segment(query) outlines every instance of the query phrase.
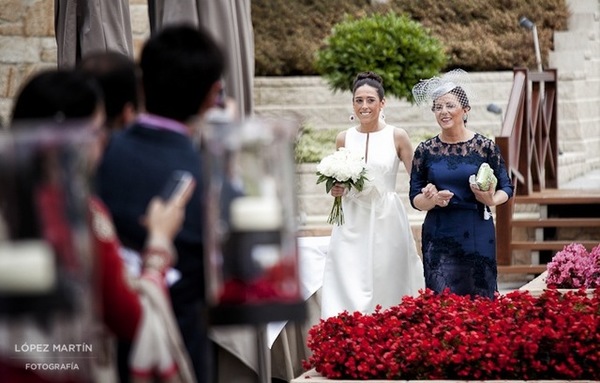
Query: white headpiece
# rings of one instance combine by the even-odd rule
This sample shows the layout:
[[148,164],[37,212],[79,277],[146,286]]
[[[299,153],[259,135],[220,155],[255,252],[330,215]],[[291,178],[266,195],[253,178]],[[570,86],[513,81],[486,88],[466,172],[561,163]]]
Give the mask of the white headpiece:
[[426,80],[421,80],[413,87],[412,92],[415,103],[419,106],[431,107],[434,101],[441,96],[451,91],[456,88],[460,88],[464,91],[464,95],[457,94],[462,105],[470,105],[473,100],[474,96],[468,73],[461,69],[454,69],[439,77],[435,76]]

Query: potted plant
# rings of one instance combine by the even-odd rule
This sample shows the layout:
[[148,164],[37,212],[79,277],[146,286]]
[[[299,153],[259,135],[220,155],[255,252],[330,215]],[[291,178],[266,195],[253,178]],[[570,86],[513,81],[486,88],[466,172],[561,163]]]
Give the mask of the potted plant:
[[591,289],[600,287],[600,245],[594,248],[589,253],[582,244],[573,243],[566,246],[560,251],[555,254],[547,266],[547,270],[546,283],[549,288],[568,289],[575,289],[584,288]]

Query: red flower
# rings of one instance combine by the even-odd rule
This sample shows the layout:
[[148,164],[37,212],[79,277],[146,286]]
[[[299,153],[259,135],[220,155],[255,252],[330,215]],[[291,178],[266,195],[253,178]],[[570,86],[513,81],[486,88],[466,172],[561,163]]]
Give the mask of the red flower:
[[439,295],[427,289],[417,297],[405,297],[401,304],[383,311],[379,308],[370,315],[344,313],[321,322],[309,330],[307,345],[313,353],[303,364],[306,369],[314,368],[325,377],[331,379],[395,379],[406,380],[475,379],[480,380],[585,379],[600,380],[600,287],[589,297],[582,291],[562,294],[555,290],[547,290],[537,299],[526,292],[518,291],[494,299],[461,297],[447,291]]

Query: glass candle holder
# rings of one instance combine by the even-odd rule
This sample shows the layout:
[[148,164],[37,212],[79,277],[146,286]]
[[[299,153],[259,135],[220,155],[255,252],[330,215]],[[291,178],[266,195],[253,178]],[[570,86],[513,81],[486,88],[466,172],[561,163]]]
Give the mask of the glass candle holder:
[[[53,381],[91,381],[92,363],[97,344],[95,335],[98,295],[96,284],[97,263],[92,248],[89,220],[89,144],[93,139],[85,123],[46,123],[35,121],[29,125],[0,132],[0,337],[5,341],[0,350],[0,359],[8,360],[18,368],[44,363],[60,363],[78,367],[40,371]],[[78,345],[76,352],[64,352],[65,345]],[[43,351],[38,347],[36,352],[31,352],[33,343],[47,347]]]
[[263,323],[275,321],[302,319],[305,314],[304,302],[301,296],[298,270],[296,177],[294,157],[294,142],[298,126],[291,122],[251,119],[239,124],[227,123],[212,123],[203,130],[203,140],[207,180],[206,229],[207,290],[211,321],[218,324],[237,323]]

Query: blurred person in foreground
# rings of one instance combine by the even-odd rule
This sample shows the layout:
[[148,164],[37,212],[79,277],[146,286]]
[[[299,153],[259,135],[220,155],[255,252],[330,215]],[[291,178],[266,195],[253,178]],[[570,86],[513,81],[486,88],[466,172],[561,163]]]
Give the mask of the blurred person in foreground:
[[[505,203],[513,194],[513,187],[499,149],[492,140],[468,128],[467,123],[473,97],[468,74],[464,70],[456,69],[441,76],[423,80],[413,87],[413,94],[417,104],[431,108],[441,132],[434,137],[420,143],[415,150],[412,164],[409,193],[412,207],[427,212],[422,229],[422,250],[424,261],[426,287],[440,293],[446,289],[456,294],[494,298],[497,290],[496,240],[494,224],[490,208]],[[471,176],[477,174],[482,164],[488,163],[497,180],[484,189],[470,181]]]
[[[140,278],[129,278],[119,255],[120,243],[113,226],[109,212],[102,202],[92,194],[88,195],[87,212],[91,243],[91,288],[90,301],[75,310],[74,317],[57,315],[40,318],[39,314],[29,321],[26,314],[16,315],[3,324],[0,339],[6,330],[14,342],[21,344],[46,344],[52,352],[55,345],[87,342],[92,353],[89,369],[76,372],[62,369],[69,361],[72,354],[57,352],[38,359],[32,354],[24,354],[25,358],[0,358],[0,376],[7,382],[100,382],[103,377],[116,382],[116,355],[111,355],[108,339],[112,337],[133,342],[135,351],[129,361],[128,372],[138,381],[193,381],[194,377],[188,357],[182,350],[183,346],[168,299],[165,280],[165,272],[177,257],[171,242],[180,229],[185,215],[184,208],[193,191],[194,184],[188,188],[168,201],[155,197],[150,200],[143,214],[143,224],[150,232],[143,246],[143,271]],[[38,136],[44,143],[37,159],[42,174],[28,188],[26,200],[35,202],[29,216],[9,221],[9,225],[19,226],[21,222],[29,222],[29,227],[15,227],[19,238],[42,237],[56,250],[58,260],[70,270],[65,275],[75,277],[76,273],[86,273],[81,264],[86,262],[84,255],[75,252],[70,259],[63,259],[75,242],[75,228],[70,225],[72,209],[67,180],[63,179],[67,171],[60,148],[51,146],[61,138],[81,134],[80,149],[85,154],[88,176],[93,174],[103,150],[103,128],[104,113],[100,88],[93,78],[78,71],[70,70],[48,70],[36,74],[26,83],[17,96],[12,115],[12,134]],[[78,322],[88,317],[88,337],[84,339],[66,339],[68,333],[76,329],[61,328],[62,322]],[[55,368],[27,368],[27,362],[41,361]],[[23,334],[23,339],[15,340],[14,333]]]
[[[208,382],[212,373],[212,347],[208,337],[204,314],[205,300],[203,226],[204,219],[201,153],[195,143],[195,132],[205,113],[215,105],[222,87],[221,80],[225,65],[224,54],[209,34],[202,29],[183,24],[168,26],[151,36],[142,49],[139,65],[141,70],[144,105],[145,110],[128,129],[113,135],[107,147],[98,171],[96,184],[99,194],[112,213],[117,231],[124,245],[136,252],[140,252],[149,232],[139,223],[146,205],[163,186],[163,180],[175,171],[182,170],[190,172],[198,183],[187,207],[183,228],[174,241],[178,256],[170,282],[170,294],[174,311],[199,382]],[[127,352],[127,345],[121,345],[122,354]]]
[[126,54],[110,51],[96,51],[85,54],[76,67],[82,71],[94,77],[99,84],[102,90],[105,113],[105,124],[109,135],[130,125],[136,118],[141,108],[139,71],[135,62]]

